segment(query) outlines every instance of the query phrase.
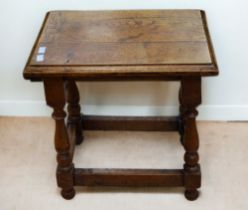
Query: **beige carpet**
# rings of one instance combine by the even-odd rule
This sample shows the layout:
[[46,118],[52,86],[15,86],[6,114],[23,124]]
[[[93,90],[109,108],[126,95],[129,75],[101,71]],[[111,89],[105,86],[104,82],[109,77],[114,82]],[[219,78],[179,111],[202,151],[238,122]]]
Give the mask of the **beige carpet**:
[[[0,117],[0,124],[0,210],[39,210],[56,209],[61,210],[66,209],[105,210],[127,210],[184,209],[203,209],[229,210],[248,209],[248,199],[246,198],[248,190],[248,123],[230,123],[202,122],[198,123],[201,144],[199,152],[203,178],[200,198],[193,202],[188,201],[183,197],[183,188],[77,188],[77,193],[74,199],[69,201],[62,199],[56,186],[55,173],[56,163],[53,142],[53,133],[54,125],[52,120],[48,118],[14,118]],[[181,168],[183,163],[183,150],[179,143],[177,133],[155,132],[97,132],[85,132],[86,139],[83,144],[76,148],[74,164],[78,167],[100,167],[155,168]]]

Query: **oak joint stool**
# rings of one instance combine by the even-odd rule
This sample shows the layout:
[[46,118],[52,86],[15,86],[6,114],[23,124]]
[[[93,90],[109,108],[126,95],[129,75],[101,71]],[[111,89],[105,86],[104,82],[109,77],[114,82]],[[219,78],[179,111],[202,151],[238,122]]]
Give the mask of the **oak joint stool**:
[[[195,200],[198,196],[198,189],[201,184],[201,174],[198,162],[199,157],[198,152],[199,142],[196,124],[197,106],[201,104],[201,77],[217,75],[218,70],[207,26],[205,12],[198,10],[132,10],[130,11],[52,11],[47,14],[24,71],[24,77],[33,81],[43,81],[47,105],[54,109],[52,116],[55,121],[55,146],[57,153],[57,184],[62,190],[62,196],[66,199],[72,199],[75,194],[74,186],[131,186],[136,187],[185,186],[185,197],[189,200]],[[74,146],[83,142],[82,130],[128,130],[151,131],[179,131],[180,139],[185,151],[183,169],[84,169],[74,168],[73,162]],[[80,115],[79,94],[75,81],[180,81],[179,99],[180,105],[178,117],[125,117]],[[67,104],[67,113],[63,110]]]

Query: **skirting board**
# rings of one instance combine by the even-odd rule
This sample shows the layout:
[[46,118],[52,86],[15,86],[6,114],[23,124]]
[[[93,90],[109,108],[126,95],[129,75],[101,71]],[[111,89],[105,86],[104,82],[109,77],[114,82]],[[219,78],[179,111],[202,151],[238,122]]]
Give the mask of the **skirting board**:
[[[100,115],[118,115],[141,116],[169,116],[174,115],[178,113],[178,106],[139,106],[109,105],[84,105],[82,107],[83,113],[87,114]],[[248,105],[201,105],[198,110],[199,110],[199,115],[197,119],[200,120],[235,121],[248,121]],[[50,116],[52,111],[49,107],[47,107],[45,101],[0,101],[0,116]]]

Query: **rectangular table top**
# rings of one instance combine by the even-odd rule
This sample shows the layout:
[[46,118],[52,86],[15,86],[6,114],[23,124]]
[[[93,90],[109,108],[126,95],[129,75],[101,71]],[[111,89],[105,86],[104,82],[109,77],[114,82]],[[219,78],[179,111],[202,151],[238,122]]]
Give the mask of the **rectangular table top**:
[[138,76],[141,75],[178,76],[193,75],[205,76],[218,74],[217,66],[215,61],[214,54],[208,31],[204,12],[199,10],[132,10],[128,11],[53,11],[48,13],[33,49],[24,71],[24,77],[28,79],[54,77],[61,77],[88,78],[96,76],[116,75],[124,77],[128,75]]

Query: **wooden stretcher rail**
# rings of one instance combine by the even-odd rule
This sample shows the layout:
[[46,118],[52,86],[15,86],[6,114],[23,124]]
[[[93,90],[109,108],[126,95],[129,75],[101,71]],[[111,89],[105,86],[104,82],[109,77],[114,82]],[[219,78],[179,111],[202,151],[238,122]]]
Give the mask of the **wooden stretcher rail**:
[[171,170],[165,169],[74,169],[74,185],[77,186],[115,186],[138,187],[158,187],[167,186],[171,187],[180,186],[184,186],[184,179],[183,170],[177,169],[169,169]]
[[177,117],[137,117],[115,116],[95,116],[85,115],[83,116],[82,125],[84,130],[120,130],[141,131],[178,131],[179,124],[178,119]]

